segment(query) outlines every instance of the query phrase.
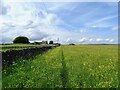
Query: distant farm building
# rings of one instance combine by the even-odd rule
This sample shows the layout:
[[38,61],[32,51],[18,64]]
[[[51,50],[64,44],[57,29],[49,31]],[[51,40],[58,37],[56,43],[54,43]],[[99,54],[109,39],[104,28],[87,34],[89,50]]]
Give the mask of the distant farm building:
[[72,44],[68,44],[71,45],[76,45],[74,43],[70,43]]
[[53,43],[54,45],[58,46],[62,45],[59,43]]
[[48,44],[48,41],[43,41],[41,42],[35,42],[32,44]]

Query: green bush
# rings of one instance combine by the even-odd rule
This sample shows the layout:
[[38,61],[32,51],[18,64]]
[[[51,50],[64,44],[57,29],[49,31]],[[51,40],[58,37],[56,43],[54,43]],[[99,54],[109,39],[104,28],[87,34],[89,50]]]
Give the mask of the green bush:
[[53,41],[49,41],[49,44],[53,44]]
[[13,43],[29,43],[29,39],[27,37],[23,36],[20,36],[16,37],[13,41]]

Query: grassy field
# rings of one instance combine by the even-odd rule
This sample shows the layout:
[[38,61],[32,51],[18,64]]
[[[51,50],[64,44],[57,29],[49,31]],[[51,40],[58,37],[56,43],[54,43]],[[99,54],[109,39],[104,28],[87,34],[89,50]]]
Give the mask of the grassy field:
[[[18,46],[39,46],[39,44],[2,44],[4,45],[0,44],[1,47],[5,47]],[[44,45],[46,44],[42,44],[40,45]]]
[[30,47],[42,46],[46,46],[48,44],[6,44],[4,45],[0,44],[0,52],[4,52],[10,50],[20,50]]
[[27,47],[22,48],[24,47],[21,48],[21,47],[14,48],[10,47],[8,48],[4,48],[0,49],[0,52],[5,52],[9,50],[21,50],[27,48]]
[[109,87],[117,88],[118,86],[118,47],[114,45],[78,45],[70,46],[64,45],[66,46],[61,46],[54,49],[48,51],[29,60],[24,60],[15,62],[12,66],[3,70],[3,79],[2,84],[4,89],[5,87],[9,88],[13,88],[17,87],[26,88],[46,88],[44,87],[51,88],[59,87],[62,88],[111,88]]

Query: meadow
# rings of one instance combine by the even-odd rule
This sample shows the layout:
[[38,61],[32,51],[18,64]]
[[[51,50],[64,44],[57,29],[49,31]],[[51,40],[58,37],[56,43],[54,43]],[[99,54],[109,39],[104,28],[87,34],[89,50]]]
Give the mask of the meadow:
[[25,49],[29,47],[33,47],[42,46],[47,46],[47,44],[37,44],[39,45],[33,44],[2,44],[4,45],[0,44],[0,52],[5,52],[9,50],[20,50]]
[[48,51],[38,55],[28,60],[17,60],[17,61],[13,63],[13,65],[9,67],[4,69],[2,72],[2,84],[3,88],[117,88],[118,86],[118,46],[116,45],[62,45],[62,46],[49,50]]

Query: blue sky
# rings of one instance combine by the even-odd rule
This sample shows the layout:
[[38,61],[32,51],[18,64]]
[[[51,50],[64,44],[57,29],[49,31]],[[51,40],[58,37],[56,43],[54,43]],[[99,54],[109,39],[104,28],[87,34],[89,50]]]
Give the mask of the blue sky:
[[2,3],[2,11],[0,14],[0,25],[1,31],[0,29],[2,39],[0,43],[11,43],[14,38],[21,35],[23,36],[27,36],[30,40],[31,42],[35,41],[50,40],[57,42],[57,41],[59,37],[60,42],[63,43],[73,43],[84,44],[92,43],[90,44],[99,43],[109,43],[113,44],[114,43],[118,43],[118,3],[116,2],[7,2],[7,0],[4,0],[6,1]]

